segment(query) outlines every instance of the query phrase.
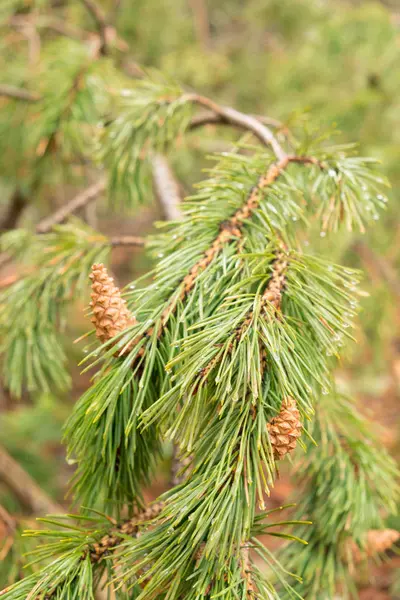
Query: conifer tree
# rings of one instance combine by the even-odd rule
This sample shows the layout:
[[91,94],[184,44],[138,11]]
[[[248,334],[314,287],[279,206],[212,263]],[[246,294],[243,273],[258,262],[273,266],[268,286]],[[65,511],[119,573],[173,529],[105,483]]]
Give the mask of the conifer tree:
[[[399,539],[398,532],[385,526],[385,517],[396,512],[399,496],[397,468],[351,400],[337,390],[333,375],[344,345],[355,342],[352,333],[362,292],[359,288],[361,272],[326,259],[309,240],[326,238],[333,247],[339,231],[364,231],[386,206],[386,181],[375,159],[359,156],[354,145],[335,144],[330,136],[295,126],[289,134],[270,118],[244,113],[189,90],[157,71],[135,66],[135,77],[123,60],[127,45],[113,25],[114,15],[90,0],[74,5],[84,23],[90,17],[97,33],[45,37],[45,52],[39,75],[2,86],[3,170],[15,197],[37,196],[58,185],[61,177],[74,179],[82,191],[30,228],[10,228],[1,237],[2,260],[14,259],[21,275],[0,293],[3,379],[14,397],[45,390],[69,390],[65,343],[69,304],[82,297],[89,306],[83,368],[92,372],[92,383],[73,408],[63,430],[69,461],[77,466],[71,484],[76,513],[43,517],[41,529],[27,531],[29,537],[41,539],[32,551],[26,576],[0,592],[3,600],[44,599],[91,599],[102,592],[123,599],[156,600],[333,598],[338,589],[344,598],[356,597],[357,566],[390,550]],[[136,211],[152,197],[152,178],[162,155],[206,124],[229,126],[237,135],[229,150],[214,155],[206,176],[181,203],[181,218],[157,223],[157,233],[145,237],[123,236],[109,238],[73,215],[78,209],[103,200],[110,211]],[[119,245],[146,246],[154,267],[121,290],[108,265],[111,249]],[[267,506],[281,467],[290,461],[298,481],[295,512],[282,518]],[[146,504],[143,492],[159,470],[168,443],[175,447],[173,484],[155,503]],[[285,539],[285,546],[275,554],[259,540],[263,534]],[[25,12],[11,1],[6,17],[17,19]],[[18,142],[7,152],[7,141],[16,128]],[[93,176],[85,188],[85,171]]]

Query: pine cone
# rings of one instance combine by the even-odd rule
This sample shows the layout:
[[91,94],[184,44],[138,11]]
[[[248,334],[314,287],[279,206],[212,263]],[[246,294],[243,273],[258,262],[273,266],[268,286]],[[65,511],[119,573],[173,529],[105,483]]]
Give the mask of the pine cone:
[[129,311],[126,306],[126,302],[122,298],[119,288],[114,285],[114,280],[108,274],[106,267],[102,264],[94,264],[92,267],[92,272],[89,276],[92,281],[91,305],[93,316],[91,320],[95,327],[97,336],[103,343],[109,340],[127,328],[137,323],[136,319]]
[[297,440],[301,435],[302,426],[295,399],[289,397],[283,401],[280,412],[277,416],[273,418],[267,426],[270,440],[274,453],[274,458],[278,460],[282,459],[285,455],[291,452],[296,446]]
[[348,558],[350,554],[355,564],[362,562],[367,557],[371,557],[385,552],[400,539],[400,534],[398,531],[391,529],[385,529],[381,530],[371,530],[367,532],[365,546],[361,549],[354,540],[348,539],[345,546],[345,553]]

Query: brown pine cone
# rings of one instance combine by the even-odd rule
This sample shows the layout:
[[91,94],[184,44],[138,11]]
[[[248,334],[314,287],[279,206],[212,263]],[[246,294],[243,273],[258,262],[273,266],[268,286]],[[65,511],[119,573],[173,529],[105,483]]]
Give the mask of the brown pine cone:
[[103,344],[127,328],[137,323],[136,319],[129,311],[126,306],[126,301],[122,299],[119,288],[115,286],[113,278],[109,276],[106,267],[102,264],[94,264],[92,267],[92,272],[89,276],[92,281],[91,305],[93,316],[91,320],[95,327],[97,336]]
[[364,546],[360,548],[354,540],[350,538],[345,541],[343,557],[357,565],[368,557],[372,557],[378,554],[382,554],[390,548],[400,539],[400,534],[398,531],[391,529],[385,529],[381,530],[371,530],[367,532]]
[[272,448],[273,448],[275,460],[279,460],[292,451],[296,446],[297,440],[301,435],[302,426],[295,399],[288,397],[283,402],[279,414],[271,420],[267,427]]

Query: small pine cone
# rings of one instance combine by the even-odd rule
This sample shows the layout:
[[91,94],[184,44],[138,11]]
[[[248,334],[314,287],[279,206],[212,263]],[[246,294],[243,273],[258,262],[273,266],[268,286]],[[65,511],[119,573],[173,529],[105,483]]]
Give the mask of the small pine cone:
[[350,556],[354,564],[358,564],[367,558],[383,553],[393,546],[400,538],[400,534],[398,531],[391,529],[385,529],[381,530],[371,530],[367,532],[365,545],[362,549],[357,545],[355,541],[350,538],[345,542],[345,552],[344,554],[349,561]]
[[279,460],[292,451],[296,446],[297,440],[301,435],[302,426],[295,399],[288,397],[282,404],[279,414],[270,421],[267,425],[269,436],[275,459]]
[[391,529],[384,529],[382,530],[370,530],[367,534],[367,539],[366,548],[368,555],[372,555],[385,552],[387,550],[400,539],[400,534],[398,531]]
[[119,288],[114,285],[114,280],[108,274],[106,267],[102,264],[93,264],[92,271],[89,276],[92,282],[91,305],[93,316],[91,320],[95,327],[97,336],[103,344],[127,328],[137,323],[136,319],[129,311],[126,306],[126,302],[122,298]]

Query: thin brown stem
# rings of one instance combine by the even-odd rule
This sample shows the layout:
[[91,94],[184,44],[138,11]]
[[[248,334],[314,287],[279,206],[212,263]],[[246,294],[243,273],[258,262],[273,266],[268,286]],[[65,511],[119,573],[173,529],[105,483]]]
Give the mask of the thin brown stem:
[[26,101],[31,102],[36,102],[40,100],[40,95],[36,93],[29,91],[25,89],[6,84],[0,84],[0,96],[12,98],[18,100]]
[[112,247],[123,246],[136,246],[143,247],[146,243],[146,239],[142,237],[138,236],[133,236],[127,235],[125,236],[113,236],[109,238],[109,242]]
[[[128,46],[125,41],[124,41],[118,37],[114,26],[109,22],[107,17],[103,12],[98,2],[91,0],[82,0],[83,3],[95,22],[99,35],[101,43],[100,46],[100,54],[105,55],[109,53],[111,44],[115,41],[119,49],[123,51],[128,51]],[[112,14],[110,18],[114,18]]]
[[[206,111],[205,111],[193,116],[189,125],[189,129],[192,130],[208,125],[233,125],[224,115]],[[279,121],[272,118],[260,115],[250,115],[265,125],[277,128],[283,128],[283,124]],[[236,123],[235,126],[241,129],[248,130],[243,124]]]
[[374,277],[383,278],[386,282],[396,297],[400,299],[400,281],[395,270],[392,265],[381,256],[377,254],[363,241],[359,241],[353,244],[353,249],[359,256],[371,275]]
[[41,234],[49,232],[54,226],[65,221],[70,214],[86,206],[97,198],[106,188],[106,177],[101,177],[96,183],[90,186],[85,190],[77,195],[71,200],[61,207],[55,212],[38,223],[36,227],[36,232]]
[[220,116],[224,121],[243,129],[249,130],[263,143],[271,147],[278,161],[282,161],[288,156],[277,140],[270,128],[266,125],[262,123],[256,118],[250,115],[243,113],[233,108],[219,105],[213,101],[203,96],[194,93],[186,95],[186,101],[199,105],[209,110],[213,113]]
[[0,232],[8,231],[16,227],[20,217],[25,208],[27,204],[27,200],[26,196],[22,193],[21,189],[17,187],[12,195],[5,214],[2,219],[0,223]]
[[21,466],[21,465],[10,456],[4,447],[0,446],[0,479],[15,495],[23,506],[31,512],[35,514],[52,513],[59,513],[63,511],[62,507],[50,498],[31,477]]
[[189,4],[193,15],[194,22],[194,26],[196,33],[197,38],[200,44],[205,52],[209,50],[211,46],[211,41],[209,20],[207,7],[206,0],[189,0]]

